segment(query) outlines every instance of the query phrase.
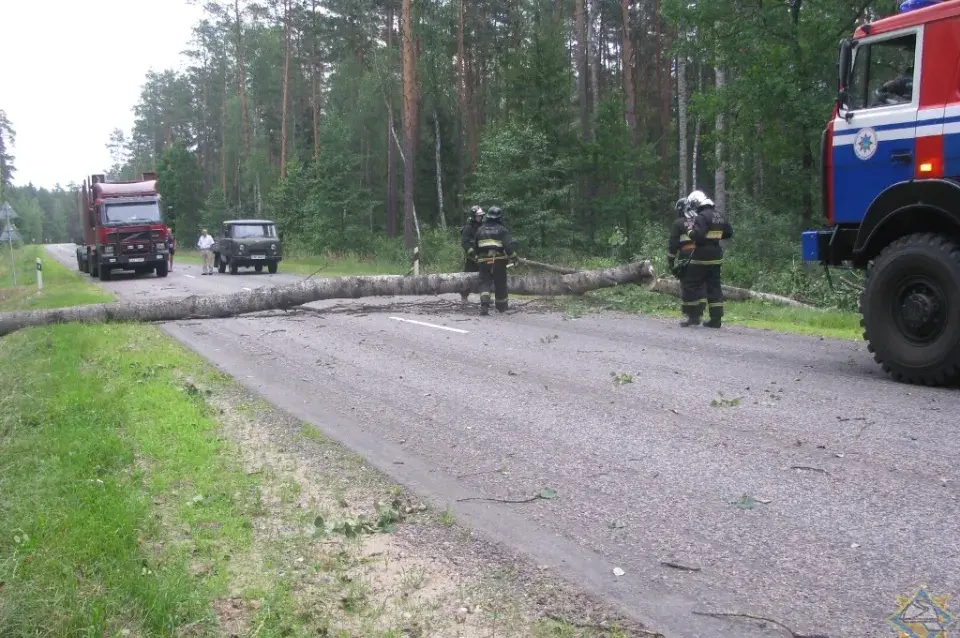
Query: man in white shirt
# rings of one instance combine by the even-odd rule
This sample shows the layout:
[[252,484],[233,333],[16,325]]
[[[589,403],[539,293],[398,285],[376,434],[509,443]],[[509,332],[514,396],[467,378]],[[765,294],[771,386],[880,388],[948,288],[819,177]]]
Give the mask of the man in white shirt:
[[197,245],[202,254],[203,262],[203,275],[213,274],[213,253],[212,248],[215,242],[206,229],[202,229]]

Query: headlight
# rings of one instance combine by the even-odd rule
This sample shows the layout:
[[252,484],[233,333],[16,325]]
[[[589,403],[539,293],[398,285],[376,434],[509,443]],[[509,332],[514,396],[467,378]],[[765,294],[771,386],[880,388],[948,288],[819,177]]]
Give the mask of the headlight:
[[245,250],[245,246],[242,244],[240,244],[238,248],[239,251],[242,252]]
[[276,244],[271,244],[270,249],[273,251],[277,250],[276,249]]
[[114,247],[112,246],[105,246],[103,250],[103,254],[106,255],[113,255],[114,251]]

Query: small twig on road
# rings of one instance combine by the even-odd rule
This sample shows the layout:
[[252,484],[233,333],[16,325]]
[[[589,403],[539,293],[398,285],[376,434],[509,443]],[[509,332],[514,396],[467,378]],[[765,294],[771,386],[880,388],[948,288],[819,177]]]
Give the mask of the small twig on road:
[[823,469],[815,467],[807,466],[802,466],[796,465],[798,466],[791,466],[790,470],[791,469],[798,470],[805,470],[810,471],[817,472],[829,475],[830,473]]
[[838,422],[859,421],[866,421],[866,417],[839,417],[838,415],[837,420]]
[[754,620],[760,622],[766,622],[778,626],[790,634],[791,638],[830,638],[830,636],[823,634],[801,634],[791,629],[791,628],[776,620],[756,615],[743,613],[713,612],[705,612],[693,611],[692,613],[696,615],[717,618],[742,618]]
[[326,269],[329,265],[330,264],[325,264],[325,265],[321,267],[321,268],[307,276],[303,279],[305,281],[310,279],[317,274]]
[[454,478],[460,479],[468,477],[499,473],[503,473],[503,469],[497,469],[495,470],[479,471],[458,475]]
[[855,438],[859,438],[868,427],[874,423],[872,422],[866,422],[860,429],[855,437]]
[[539,494],[530,498],[521,500],[508,500],[495,498],[479,497],[472,497],[457,499],[457,502],[478,501],[497,502],[511,504],[518,504],[529,503],[541,499]]
[[277,333],[286,332],[286,330],[284,329],[275,329],[277,330],[268,331],[261,334],[260,336],[265,336]]
[[677,563],[669,561],[661,561],[660,565],[667,567],[684,571],[697,572],[703,571],[700,567],[691,567],[687,566]]

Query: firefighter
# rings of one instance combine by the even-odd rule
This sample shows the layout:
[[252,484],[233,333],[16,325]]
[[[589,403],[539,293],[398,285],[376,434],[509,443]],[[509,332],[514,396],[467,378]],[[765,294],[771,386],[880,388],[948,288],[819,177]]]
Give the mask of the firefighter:
[[495,308],[502,313],[508,309],[507,274],[507,261],[515,264],[519,262],[510,230],[502,223],[502,212],[499,207],[491,206],[486,212],[482,225],[476,230],[475,248],[480,277],[481,315],[489,315],[490,293],[494,293]]
[[681,326],[699,325],[705,305],[709,310],[709,321],[703,325],[712,328],[721,328],[723,313],[723,299],[721,273],[723,258],[722,240],[732,237],[733,233],[732,227],[716,209],[713,201],[700,191],[695,191],[687,197],[687,215],[692,217],[692,225],[688,233],[690,239],[694,244],[694,251],[686,270],[683,302],[685,309],[689,307],[688,317]]
[[[475,258],[475,235],[483,220],[484,212],[480,206],[474,205],[468,218],[467,223],[461,230],[461,245],[465,254],[463,272],[479,272],[479,267]],[[469,292],[462,292],[461,297],[463,302],[467,301],[469,297]]]
[[[695,299],[688,299],[691,295],[686,282],[686,273],[695,246],[689,235],[689,231],[692,226],[692,219],[688,219],[688,208],[687,203],[688,199],[684,197],[676,201],[676,218],[672,224],[668,244],[668,264],[671,271],[677,278],[681,284],[682,302],[681,307],[683,314],[690,318],[697,304]],[[685,326],[691,324],[684,322]]]

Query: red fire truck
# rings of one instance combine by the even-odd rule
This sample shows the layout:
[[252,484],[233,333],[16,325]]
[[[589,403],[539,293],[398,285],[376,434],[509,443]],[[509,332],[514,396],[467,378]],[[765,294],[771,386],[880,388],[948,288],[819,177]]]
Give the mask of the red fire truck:
[[79,196],[80,223],[83,229],[83,244],[76,246],[78,269],[102,280],[110,279],[112,270],[131,270],[139,274],[155,271],[158,277],[166,277],[168,273],[167,249],[166,242],[168,231],[162,220],[160,201],[154,173],[143,173],[143,180],[107,182],[104,175],[93,175],[83,183]]
[[821,139],[823,202],[828,229],[803,232],[803,258],[808,262],[866,270],[865,286],[859,301],[864,337],[875,359],[893,378],[904,382],[931,385],[951,385],[960,380],[960,0],[905,0],[895,15],[858,27],[853,36],[840,42],[838,94],[834,111]]

